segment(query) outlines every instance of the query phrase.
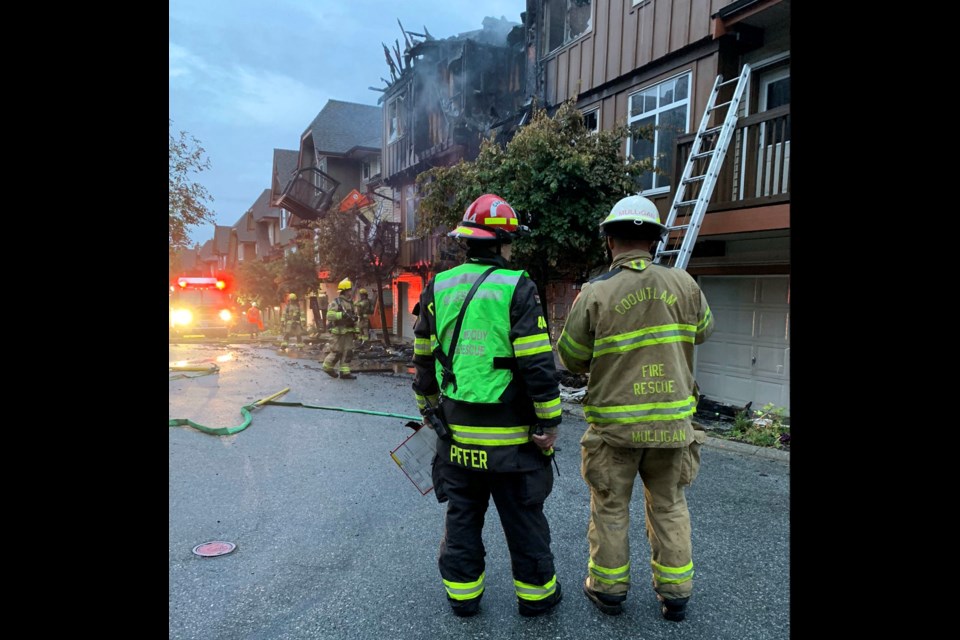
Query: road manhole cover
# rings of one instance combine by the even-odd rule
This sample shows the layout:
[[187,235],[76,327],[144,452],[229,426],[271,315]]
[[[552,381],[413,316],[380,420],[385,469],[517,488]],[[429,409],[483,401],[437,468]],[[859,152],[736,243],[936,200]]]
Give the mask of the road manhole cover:
[[213,557],[227,554],[235,550],[236,546],[234,543],[222,541],[212,541],[195,546],[193,550],[194,554],[204,557]]

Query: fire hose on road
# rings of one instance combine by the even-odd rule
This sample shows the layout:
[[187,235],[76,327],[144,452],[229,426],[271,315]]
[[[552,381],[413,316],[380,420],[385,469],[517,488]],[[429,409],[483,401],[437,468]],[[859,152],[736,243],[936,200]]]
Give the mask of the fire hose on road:
[[169,419],[169,427],[184,426],[190,426],[200,431],[214,435],[232,435],[246,429],[252,422],[252,411],[260,406],[270,405],[300,407],[312,409],[338,411],[404,419],[419,424],[422,420],[421,416],[413,416],[384,412],[336,407],[311,405],[298,402],[282,402],[274,400],[290,391],[289,387],[249,405],[243,406],[240,410],[244,420],[240,425],[233,427],[208,427],[184,418]]

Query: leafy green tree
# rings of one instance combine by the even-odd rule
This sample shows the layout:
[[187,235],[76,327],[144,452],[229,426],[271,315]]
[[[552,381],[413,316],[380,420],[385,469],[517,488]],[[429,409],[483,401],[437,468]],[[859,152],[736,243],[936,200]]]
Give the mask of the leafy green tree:
[[[169,188],[168,192],[169,212],[169,244],[170,252],[187,247],[190,241],[188,236],[189,228],[205,223],[215,222],[215,214],[206,201],[214,201],[206,188],[193,180],[193,175],[210,168],[210,162],[198,140],[184,131],[180,131],[176,137],[170,132],[169,137]],[[172,126],[172,120],[168,123]]]
[[235,288],[238,295],[247,301],[255,301],[262,307],[266,305],[272,306],[280,301],[280,294],[278,290],[278,282],[283,262],[279,261],[266,262],[259,260],[244,260],[237,269],[235,276]]
[[[361,277],[363,283],[372,282],[376,285],[372,289],[379,311],[381,327],[387,327],[386,312],[383,299],[383,288],[385,283],[389,282],[392,273],[399,265],[399,224],[386,219],[382,209],[379,210],[370,214],[369,218],[356,214],[362,225],[361,241],[359,247],[363,255]],[[384,345],[390,346],[389,332],[382,331]]]
[[317,266],[314,257],[313,241],[307,240],[299,240],[294,251],[285,256],[280,274],[280,293],[282,297],[289,293],[295,293],[298,297],[298,302],[305,300],[308,292],[316,291],[319,285],[319,279],[317,275]]
[[[321,266],[329,270],[336,282],[350,276],[356,289],[362,282],[372,292],[379,308],[381,326],[386,327],[387,323],[382,291],[399,262],[399,225],[388,219],[384,207],[364,213],[356,206],[344,212],[334,211],[315,223],[317,235]],[[382,334],[384,344],[391,345],[389,333],[385,330]]]
[[358,218],[355,209],[344,212],[333,210],[314,224],[317,232],[317,242],[321,266],[330,273],[331,277],[335,283],[348,276],[354,282],[360,282],[365,272],[365,257],[363,249],[365,224]]
[[[530,124],[524,127],[504,146],[485,140],[476,159],[449,167],[437,167],[419,175],[417,181],[421,196],[418,211],[420,218],[418,232],[423,235],[452,228],[461,218],[464,209],[482,193],[495,193],[506,199],[530,228],[530,235],[515,240],[512,258],[514,264],[528,270],[540,289],[541,297],[546,307],[545,284],[554,279],[586,280],[590,272],[606,263],[605,249],[598,232],[599,223],[618,199],[637,191],[637,179],[646,171],[652,170],[652,161],[623,158],[622,147],[631,130],[625,125],[594,133],[585,127],[582,115],[572,99],[561,105],[552,118],[541,108],[535,108]],[[456,249],[451,239],[443,238],[438,244],[442,257],[450,257]],[[651,129],[636,132],[649,137]]]

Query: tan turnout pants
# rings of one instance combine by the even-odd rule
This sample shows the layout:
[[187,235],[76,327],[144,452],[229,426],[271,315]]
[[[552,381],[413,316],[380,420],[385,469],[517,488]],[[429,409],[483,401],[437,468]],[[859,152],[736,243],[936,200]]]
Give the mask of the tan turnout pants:
[[635,480],[638,474],[643,484],[647,537],[650,545],[653,589],[668,598],[690,597],[693,589],[693,572],[690,519],[684,487],[690,484],[698,473],[700,464],[700,441],[682,448],[621,448],[607,445],[589,426],[580,442],[582,458],[581,473],[591,492],[590,520],[588,528],[589,558],[586,586],[596,592],[611,595],[626,595],[630,588],[629,508]]

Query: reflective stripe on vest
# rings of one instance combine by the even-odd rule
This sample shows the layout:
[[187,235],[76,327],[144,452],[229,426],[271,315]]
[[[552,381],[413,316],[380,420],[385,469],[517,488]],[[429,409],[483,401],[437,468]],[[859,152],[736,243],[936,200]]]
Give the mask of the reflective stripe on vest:
[[601,424],[642,422],[664,420],[677,420],[694,414],[696,410],[696,400],[692,395],[683,400],[630,405],[612,406],[601,407],[593,405],[584,405],[584,416],[590,422]]
[[449,424],[453,441],[463,444],[469,444],[487,446],[506,446],[523,444],[530,441],[529,434],[529,425],[503,427],[473,426]]
[[593,358],[608,354],[625,352],[651,345],[668,343],[685,342],[694,343],[697,326],[688,324],[669,324],[660,326],[648,327],[640,330],[609,336],[596,341],[593,348]]

